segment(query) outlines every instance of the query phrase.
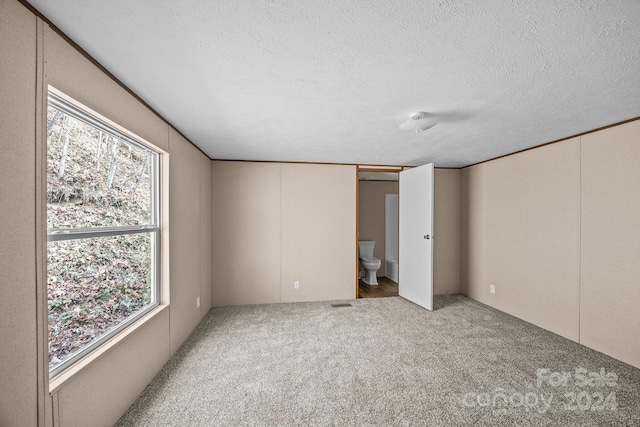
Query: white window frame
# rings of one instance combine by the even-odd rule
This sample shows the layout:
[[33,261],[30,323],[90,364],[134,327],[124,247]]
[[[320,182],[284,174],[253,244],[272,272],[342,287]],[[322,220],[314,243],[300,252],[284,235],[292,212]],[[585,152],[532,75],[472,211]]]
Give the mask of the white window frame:
[[70,367],[108,341],[155,308],[160,305],[161,275],[160,187],[160,159],[161,153],[150,146],[141,142],[138,138],[117,128],[64,97],[60,96],[50,88],[48,94],[48,106],[53,107],[74,118],[110,134],[151,154],[151,200],[149,224],[129,226],[111,227],[77,228],[65,228],[47,229],[47,242],[117,236],[131,234],[142,234],[146,233],[151,235],[152,254],[151,281],[151,303],[78,351],[69,355],[65,360],[49,370],[50,380],[61,374]]

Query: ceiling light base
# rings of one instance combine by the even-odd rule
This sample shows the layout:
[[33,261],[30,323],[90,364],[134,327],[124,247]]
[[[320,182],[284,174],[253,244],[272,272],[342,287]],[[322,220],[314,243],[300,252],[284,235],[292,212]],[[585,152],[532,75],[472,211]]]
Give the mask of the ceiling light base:
[[411,132],[421,132],[426,130],[436,125],[437,121],[436,117],[428,113],[424,112],[415,112],[410,114],[409,118],[406,122],[399,125],[399,129]]

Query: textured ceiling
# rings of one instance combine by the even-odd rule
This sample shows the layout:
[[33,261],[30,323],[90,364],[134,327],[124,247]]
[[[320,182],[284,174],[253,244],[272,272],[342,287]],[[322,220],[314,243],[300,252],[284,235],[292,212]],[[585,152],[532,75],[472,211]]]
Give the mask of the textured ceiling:
[[[91,2],[80,0],[29,0],[32,5],[214,159],[231,159],[405,165],[433,162],[439,167],[460,167],[640,116],[640,0],[585,0],[489,1],[347,0],[116,0]],[[440,123],[423,133],[406,133],[397,128],[414,110],[435,113]]]

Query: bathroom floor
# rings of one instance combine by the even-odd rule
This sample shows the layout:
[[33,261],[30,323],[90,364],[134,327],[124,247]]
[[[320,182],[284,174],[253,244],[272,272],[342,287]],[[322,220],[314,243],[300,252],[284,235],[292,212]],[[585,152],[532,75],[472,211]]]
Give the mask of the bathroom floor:
[[389,297],[398,296],[398,284],[394,282],[386,277],[379,277],[377,278],[379,285],[369,285],[365,283],[361,280],[359,280],[359,298],[370,298]]

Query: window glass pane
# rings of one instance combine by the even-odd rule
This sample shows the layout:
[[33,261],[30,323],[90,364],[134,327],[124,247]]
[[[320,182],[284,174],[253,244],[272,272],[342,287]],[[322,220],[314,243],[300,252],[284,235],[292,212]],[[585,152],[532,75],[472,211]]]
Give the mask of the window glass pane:
[[153,303],[156,298],[153,289],[153,233],[137,234],[48,242],[48,320],[49,364],[52,369],[71,355],[86,346]]
[[63,228],[106,227],[133,225],[147,225],[152,223],[152,164],[154,153],[87,123],[49,105],[48,111],[47,214],[48,229]]

